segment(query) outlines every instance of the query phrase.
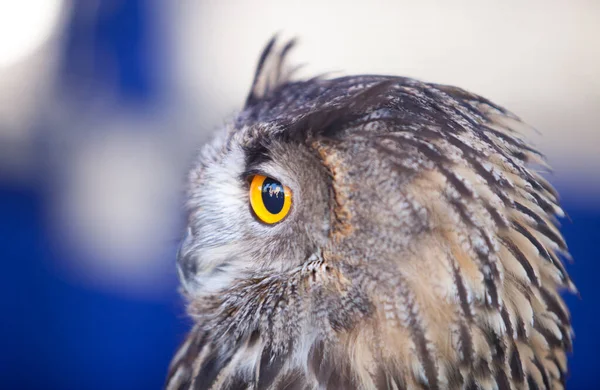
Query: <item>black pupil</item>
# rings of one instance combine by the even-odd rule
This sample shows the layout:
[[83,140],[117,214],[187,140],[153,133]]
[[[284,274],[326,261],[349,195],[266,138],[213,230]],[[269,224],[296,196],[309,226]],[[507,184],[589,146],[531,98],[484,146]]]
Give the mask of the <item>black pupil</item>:
[[270,178],[266,178],[262,185],[262,198],[265,208],[272,214],[278,214],[282,210],[284,203],[284,188],[282,184],[277,181]]

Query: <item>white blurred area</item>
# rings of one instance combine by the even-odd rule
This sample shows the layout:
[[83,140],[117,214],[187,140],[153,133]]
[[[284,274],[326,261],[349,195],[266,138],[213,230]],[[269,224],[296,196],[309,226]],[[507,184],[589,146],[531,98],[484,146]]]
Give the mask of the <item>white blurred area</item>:
[[[49,196],[48,227],[57,244],[58,268],[72,281],[122,294],[154,299],[173,289],[175,270],[174,257],[181,226],[181,193],[185,172],[195,149],[243,104],[260,51],[274,33],[300,39],[291,59],[306,65],[299,74],[308,76],[334,70],[337,74],[378,73],[402,75],[464,87],[509,108],[539,130],[544,136],[530,135],[556,169],[551,181],[576,189],[583,202],[594,202],[600,194],[600,2],[593,0],[554,1],[532,0],[475,0],[437,1],[383,0],[367,2],[333,0],[173,1],[150,0],[152,10],[148,15],[164,51],[161,60],[170,62],[163,80],[164,96],[159,104],[149,107],[123,104],[114,97],[110,87],[94,90],[84,110],[77,99],[56,86],[57,57],[61,54],[65,24],[72,2],[65,0],[24,0],[0,2],[0,175],[25,180],[41,180],[31,172],[34,160],[40,165],[39,138],[50,151],[42,159],[44,179],[57,188]],[[90,0],[88,19],[92,17],[101,0]],[[45,131],[34,130],[42,123]]]
[[0,174],[18,178],[26,175],[31,168],[33,157],[33,140],[32,127],[40,108],[50,96],[52,83],[56,73],[57,51],[60,44],[59,38],[69,9],[69,3],[64,0],[20,0],[18,1],[0,1]]

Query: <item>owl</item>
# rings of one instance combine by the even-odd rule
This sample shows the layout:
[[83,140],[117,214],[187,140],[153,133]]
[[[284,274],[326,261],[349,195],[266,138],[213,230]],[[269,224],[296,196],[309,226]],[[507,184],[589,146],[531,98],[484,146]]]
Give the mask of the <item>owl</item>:
[[567,372],[567,355],[573,346],[569,312],[558,292],[576,289],[560,260],[569,256],[556,219],[563,216],[556,191],[539,173],[547,168],[544,157],[525,141],[520,131],[528,128],[518,117],[487,99],[459,88],[392,76],[362,75],[334,78],[323,76],[295,81],[285,59],[294,42],[283,45],[272,40],[263,52],[245,106],[201,152],[188,176],[187,230],[178,254],[177,268],[193,327],[171,362],[166,389],[252,389],[256,390],[363,389],[563,389]]

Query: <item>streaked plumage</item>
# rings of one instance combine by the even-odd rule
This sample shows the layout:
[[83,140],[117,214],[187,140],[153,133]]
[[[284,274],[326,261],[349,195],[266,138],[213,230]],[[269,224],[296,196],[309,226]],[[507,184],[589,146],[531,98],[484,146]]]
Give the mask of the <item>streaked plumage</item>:
[[[545,165],[543,157],[524,141],[519,131],[527,127],[515,115],[481,97],[455,87],[426,83],[407,78],[369,75],[289,81],[284,61],[291,44],[277,52],[272,41],[262,55],[253,87],[244,109],[211,144],[205,146],[189,176],[188,231],[179,254],[179,271],[190,314],[196,324],[174,358],[166,381],[169,389],[563,389],[572,334],[568,310],[558,293],[560,289],[576,290],[558,257],[567,255],[567,247],[557,227],[556,216],[563,216],[555,189],[534,170]],[[257,172],[272,176],[289,186],[295,195],[291,214],[280,223],[269,227],[258,222],[248,210],[248,175]]]

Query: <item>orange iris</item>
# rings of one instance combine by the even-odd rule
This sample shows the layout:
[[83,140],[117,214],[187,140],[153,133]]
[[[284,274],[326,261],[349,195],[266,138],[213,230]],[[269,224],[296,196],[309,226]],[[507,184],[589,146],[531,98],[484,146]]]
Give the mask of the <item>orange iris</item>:
[[249,192],[250,202],[253,211],[259,220],[267,224],[274,224],[284,219],[288,214],[290,210],[292,201],[292,195],[290,189],[274,179],[266,176],[257,174],[252,179]]

